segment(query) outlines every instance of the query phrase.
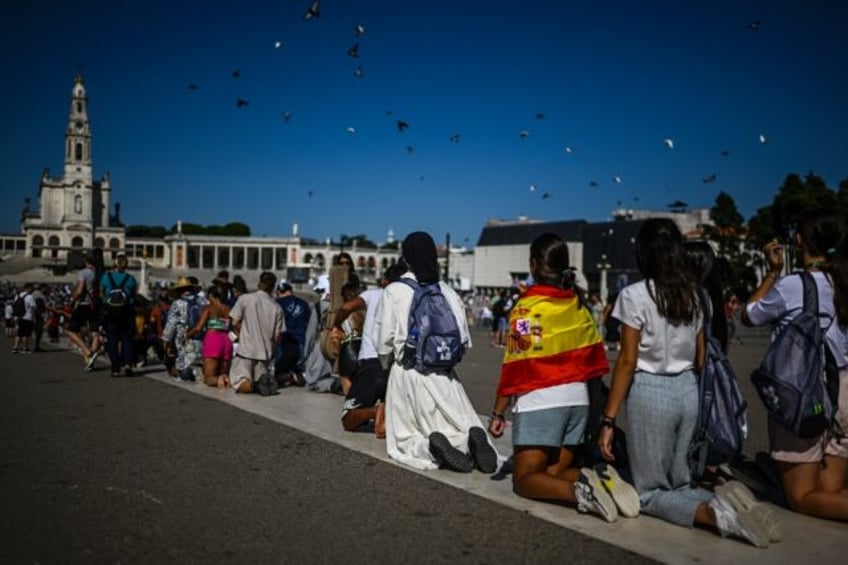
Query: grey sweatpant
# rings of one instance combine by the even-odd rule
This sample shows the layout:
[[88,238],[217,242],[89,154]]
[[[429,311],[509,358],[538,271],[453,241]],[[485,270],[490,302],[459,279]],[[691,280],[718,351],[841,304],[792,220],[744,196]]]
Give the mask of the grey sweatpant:
[[627,446],[633,480],[640,497],[642,512],[684,526],[693,527],[696,510],[700,504],[710,501],[714,495],[710,491],[691,487],[687,453],[697,423],[698,409],[698,387],[695,374],[690,370],[675,376],[659,375],[636,371],[626,402],[627,418]]

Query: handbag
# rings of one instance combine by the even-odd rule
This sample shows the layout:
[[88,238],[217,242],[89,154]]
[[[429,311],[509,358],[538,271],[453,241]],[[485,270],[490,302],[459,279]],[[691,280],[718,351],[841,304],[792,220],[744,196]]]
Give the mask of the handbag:
[[353,335],[344,339],[340,345],[338,359],[338,371],[339,375],[349,377],[353,375],[358,365],[358,358],[361,347],[362,339],[360,335]]

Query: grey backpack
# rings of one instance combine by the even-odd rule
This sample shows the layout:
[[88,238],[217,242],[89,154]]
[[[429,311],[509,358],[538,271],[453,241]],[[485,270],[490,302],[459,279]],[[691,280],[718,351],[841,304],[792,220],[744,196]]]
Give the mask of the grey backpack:
[[414,369],[423,374],[438,373],[447,373],[462,360],[465,349],[460,330],[449,303],[444,295],[438,282],[422,285],[410,278],[401,278],[400,282],[407,284],[414,292],[408,319],[408,334],[400,364],[406,369]]
[[[800,272],[803,288],[803,310],[777,336],[770,345],[760,366],[751,375],[752,382],[771,418],[800,438],[816,438],[831,427],[835,410],[835,403],[830,396],[827,374],[829,349],[824,338],[826,330],[821,327],[820,317],[831,317],[819,312],[817,285],[809,272]],[[831,375],[832,382],[838,375]]]

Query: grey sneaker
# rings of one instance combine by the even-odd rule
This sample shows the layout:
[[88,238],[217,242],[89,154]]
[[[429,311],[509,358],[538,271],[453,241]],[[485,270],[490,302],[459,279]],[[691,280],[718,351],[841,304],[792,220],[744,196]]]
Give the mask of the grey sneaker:
[[[719,520],[716,505],[725,510],[730,510],[735,516],[740,531],[728,531],[727,533],[742,537],[758,547],[766,547],[769,542],[778,542],[782,540],[782,528],[773,511],[768,505],[758,501],[748,487],[740,481],[730,481],[715,488],[717,504],[712,506],[717,515],[717,524]],[[718,527],[721,531],[721,523]]]
[[599,515],[608,522],[615,522],[619,513],[613,500],[604,487],[596,472],[590,468],[582,468],[578,479],[574,484],[574,489],[577,502],[577,510],[584,513],[593,513]]
[[631,518],[639,516],[641,504],[637,491],[634,487],[622,479],[615,468],[605,463],[598,463],[594,468],[605,489],[610,495],[616,506],[620,515]]

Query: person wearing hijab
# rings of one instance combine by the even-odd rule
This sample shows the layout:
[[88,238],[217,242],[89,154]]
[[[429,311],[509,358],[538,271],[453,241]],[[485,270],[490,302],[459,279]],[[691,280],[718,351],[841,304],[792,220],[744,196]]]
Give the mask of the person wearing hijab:
[[[498,456],[454,369],[444,373],[422,374],[413,368],[405,369],[400,362],[407,337],[409,314],[414,292],[408,284],[398,280],[386,286],[374,335],[381,363],[390,369],[385,401],[387,454],[393,459],[414,468],[428,470],[443,467],[460,472],[470,472],[476,468],[488,474],[496,471]],[[402,243],[403,261],[409,270],[400,278],[411,278],[421,285],[438,284],[455,318],[465,347],[471,346],[464,305],[454,290],[440,280],[435,243],[430,235],[424,232],[413,232]]]

